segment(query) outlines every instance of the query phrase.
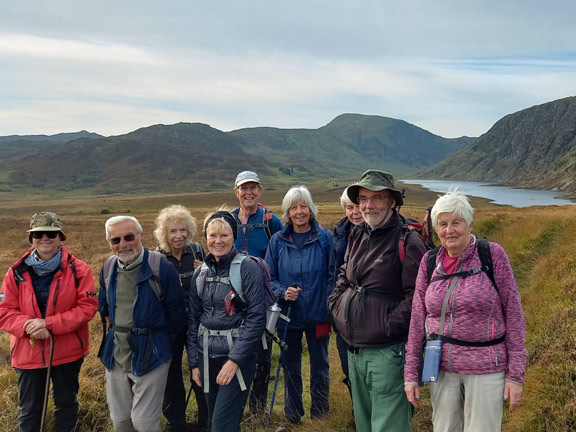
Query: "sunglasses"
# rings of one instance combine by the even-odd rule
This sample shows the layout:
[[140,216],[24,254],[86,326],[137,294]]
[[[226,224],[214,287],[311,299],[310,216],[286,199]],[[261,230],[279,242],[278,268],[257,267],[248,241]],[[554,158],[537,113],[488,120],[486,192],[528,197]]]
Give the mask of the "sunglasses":
[[110,237],[109,242],[113,245],[118,245],[123,238],[125,242],[131,242],[135,240],[136,235],[134,234],[129,234],[124,236],[111,238]]
[[32,238],[39,240],[45,235],[50,239],[54,239],[58,237],[60,233],[59,231],[36,231],[31,233]]

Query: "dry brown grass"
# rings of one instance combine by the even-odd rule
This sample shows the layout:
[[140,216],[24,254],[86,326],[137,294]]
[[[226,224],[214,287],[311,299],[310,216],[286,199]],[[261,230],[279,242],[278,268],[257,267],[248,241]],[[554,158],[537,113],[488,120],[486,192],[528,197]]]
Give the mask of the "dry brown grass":
[[[474,199],[472,204],[476,207],[475,228],[478,233],[502,244],[508,252],[519,279],[528,325],[529,370],[521,408],[505,418],[505,432],[565,431],[576,430],[576,345],[575,328],[576,260],[574,253],[574,240],[576,236],[575,207],[517,209],[489,206],[481,199]],[[0,252],[0,269],[4,272],[28,247],[26,231],[31,213],[44,210],[55,211],[62,216],[69,249],[92,267],[96,278],[102,263],[110,251],[104,239],[104,222],[110,215],[130,213],[141,221],[145,232],[144,242],[149,247],[155,247],[152,232],[157,211],[170,203],[188,206],[200,222],[206,213],[225,203],[236,206],[235,196],[230,192],[179,194],[156,196],[112,196],[46,199],[41,197],[10,199],[0,193],[0,223],[6,240]],[[95,355],[101,339],[99,319],[91,322],[92,352],[85,361],[81,375],[81,401],[82,431],[99,432],[111,431],[104,391],[104,369]],[[334,342],[330,347],[331,373],[331,409],[329,417],[323,421],[305,419],[300,431],[345,431],[350,417],[350,399],[345,387],[341,382],[342,376]],[[8,334],[0,332],[0,416],[0,431],[16,431],[17,391],[15,374],[9,364],[9,349]],[[338,202],[342,189],[310,188],[320,209],[319,222],[330,229],[343,216]],[[426,205],[433,202],[437,194],[409,185],[408,202],[401,213],[420,219]],[[415,432],[431,431],[429,397],[425,396],[413,419]],[[284,190],[265,191],[263,201],[279,214]],[[273,417],[276,424],[283,420],[283,390],[281,379]],[[310,404],[307,384],[309,376],[305,358],[303,370],[306,406]],[[247,416],[242,429],[261,431]],[[189,417],[193,419],[195,412],[192,402],[189,408]],[[274,373],[278,355],[276,351],[273,362]]]

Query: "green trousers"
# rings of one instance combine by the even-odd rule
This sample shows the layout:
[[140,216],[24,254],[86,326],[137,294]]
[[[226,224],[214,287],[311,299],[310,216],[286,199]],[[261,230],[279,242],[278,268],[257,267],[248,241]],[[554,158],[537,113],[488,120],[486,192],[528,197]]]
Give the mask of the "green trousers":
[[360,348],[348,353],[349,370],[352,392],[355,421],[358,432],[411,432],[413,408],[407,399],[404,389],[404,381],[403,370],[405,354],[404,342],[380,348]]

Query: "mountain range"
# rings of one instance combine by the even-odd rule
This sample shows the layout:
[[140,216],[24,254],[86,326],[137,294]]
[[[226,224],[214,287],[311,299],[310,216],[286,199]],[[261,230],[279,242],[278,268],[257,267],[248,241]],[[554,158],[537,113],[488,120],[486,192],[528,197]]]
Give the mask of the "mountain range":
[[401,120],[371,115],[343,114],[319,129],[282,129],[267,127],[248,128],[225,132],[200,123],[183,123],[145,127],[123,135],[106,137],[85,131],[69,134],[0,137],[0,191],[28,190],[61,190],[88,193],[207,191],[231,187],[235,175],[240,171],[248,169],[258,172],[269,187],[323,180],[336,181],[341,178],[356,178],[364,169],[375,168],[387,170],[400,177],[491,181],[519,187],[561,190],[576,194],[576,97],[569,97],[522,110],[504,117],[480,137],[444,138]]
[[104,137],[98,135],[66,136],[60,141],[39,139],[35,136],[22,136],[0,141],[0,189],[7,190],[26,188],[100,193],[133,192],[206,191],[231,187],[236,174],[240,171],[249,169],[258,172],[266,181],[267,186],[310,182],[319,179],[336,179],[348,176],[356,177],[364,169],[378,167],[399,174],[411,172],[434,164],[470,143],[474,138],[465,137],[454,139],[443,138],[403,121],[384,117],[353,114],[343,114],[319,129],[282,129],[263,127],[224,132],[201,123],[183,123],[145,127],[124,135]]

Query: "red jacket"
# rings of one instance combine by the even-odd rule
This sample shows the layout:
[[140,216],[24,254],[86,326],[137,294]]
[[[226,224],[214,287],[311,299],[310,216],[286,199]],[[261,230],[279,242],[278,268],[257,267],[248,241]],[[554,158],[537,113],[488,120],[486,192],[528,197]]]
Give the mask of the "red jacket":
[[[61,267],[55,274],[50,289],[45,319],[47,328],[53,335],[54,348],[52,365],[60,365],[81,359],[89,353],[89,332],[88,323],[93,317],[97,309],[97,298],[92,273],[88,265],[73,256],[65,247],[61,245],[62,257]],[[3,281],[0,291],[0,328],[11,334],[12,367],[23,369],[33,369],[47,367],[49,358],[49,340],[37,340],[35,346],[31,346],[30,339],[24,329],[25,321],[34,318],[42,318],[39,310],[30,276],[24,260],[35,248],[30,248],[8,271]],[[76,272],[75,276],[71,265],[73,261]]]

